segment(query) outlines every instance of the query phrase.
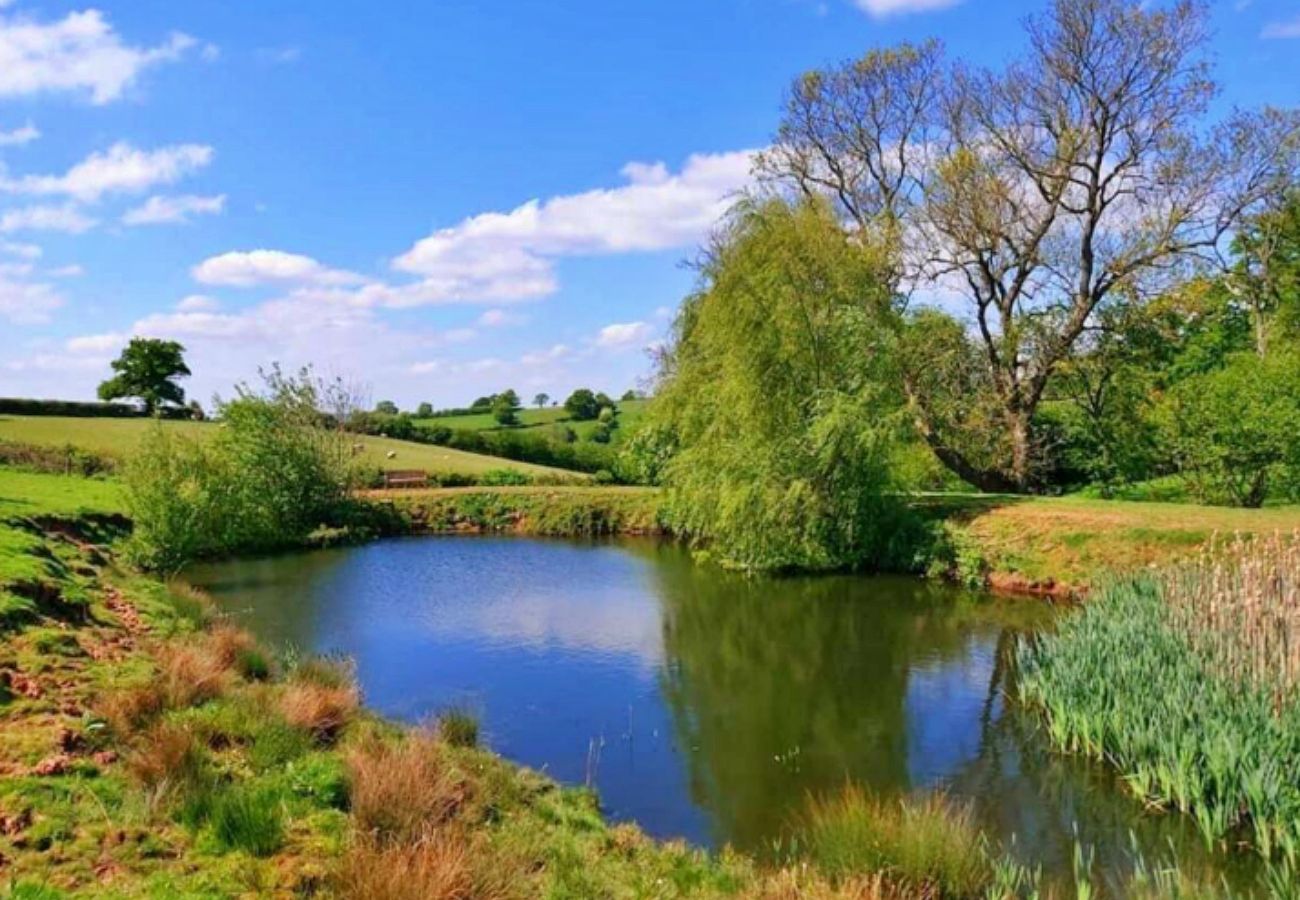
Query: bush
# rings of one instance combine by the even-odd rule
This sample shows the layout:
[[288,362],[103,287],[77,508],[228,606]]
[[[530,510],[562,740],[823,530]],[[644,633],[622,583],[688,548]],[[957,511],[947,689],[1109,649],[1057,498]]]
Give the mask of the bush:
[[532,483],[533,479],[525,473],[510,469],[494,469],[484,472],[478,479],[478,484],[485,486],[525,486]]
[[135,562],[148,570],[175,571],[194,559],[221,554],[271,549],[300,543],[315,529],[342,517],[346,494],[353,480],[347,436],[322,428],[316,386],[305,374],[294,380],[275,371],[266,376],[267,395],[259,395],[242,386],[236,399],[219,407],[222,421],[214,439],[204,442],[189,440],[157,428],[125,469],[128,503],[135,527],[129,550]]
[[56,447],[0,441],[0,464],[41,472],[88,477],[111,474],[118,469],[117,460],[69,445]]
[[1290,498],[1300,495],[1300,353],[1278,352],[1263,359],[1252,353],[1237,354],[1220,370],[1188,378],[1175,387],[1165,412],[1170,441],[1179,465],[1194,492],[1202,501],[1258,508],[1272,494]]

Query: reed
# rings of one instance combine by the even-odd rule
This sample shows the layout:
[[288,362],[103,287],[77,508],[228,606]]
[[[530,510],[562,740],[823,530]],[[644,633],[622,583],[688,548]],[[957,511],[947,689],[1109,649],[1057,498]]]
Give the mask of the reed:
[[1022,697],[1043,711],[1050,740],[1063,750],[1105,760],[1117,766],[1134,792],[1149,802],[1190,814],[1209,844],[1251,843],[1263,857],[1295,860],[1300,854],[1300,785],[1293,776],[1300,766],[1300,540],[1296,535],[1215,541],[1200,557],[1176,569],[1116,581],[1054,634],[1020,646]]

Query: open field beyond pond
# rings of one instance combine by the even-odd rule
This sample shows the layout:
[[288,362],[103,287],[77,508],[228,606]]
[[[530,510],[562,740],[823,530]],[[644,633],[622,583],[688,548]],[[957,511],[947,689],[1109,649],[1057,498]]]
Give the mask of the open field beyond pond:
[[[129,455],[155,426],[154,420],[140,419],[5,416],[0,416],[0,440],[48,446],[73,446],[77,448],[121,459]],[[379,467],[394,469],[421,469],[432,475],[451,475],[472,476],[495,470],[511,470],[535,477],[584,479],[583,475],[559,469],[440,447],[378,437],[360,436],[353,439],[365,446],[364,461]],[[201,438],[211,434],[218,426],[211,423],[183,421],[163,421],[160,426],[178,435]]]
[[[556,424],[563,424],[572,428],[579,438],[586,438],[597,424],[596,420],[574,421],[562,406],[539,408],[523,408],[518,413],[519,424],[515,430],[526,430]],[[502,428],[489,412],[474,414],[439,416],[415,420],[421,427],[438,426],[466,430],[498,430]],[[621,429],[630,429],[640,419],[647,405],[648,400],[617,401],[618,423]]]

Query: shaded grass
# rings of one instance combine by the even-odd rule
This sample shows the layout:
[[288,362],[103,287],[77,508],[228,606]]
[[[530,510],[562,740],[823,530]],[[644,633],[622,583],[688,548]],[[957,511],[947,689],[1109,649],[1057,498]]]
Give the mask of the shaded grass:
[[505,532],[550,536],[588,536],[662,533],[660,518],[660,493],[654,488],[624,487],[501,487],[372,492],[368,496],[372,500],[388,504],[402,516],[410,530],[430,533]]

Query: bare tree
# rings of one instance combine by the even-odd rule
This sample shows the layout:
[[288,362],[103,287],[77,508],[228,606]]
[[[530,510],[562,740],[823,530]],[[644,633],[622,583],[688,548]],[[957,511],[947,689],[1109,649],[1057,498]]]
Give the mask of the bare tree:
[[1025,490],[1032,486],[1035,458],[1032,419],[1052,378],[1105,305],[1139,300],[1213,258],[1242,217],[1295,175],[1297,119],[1293,112],[1238,113],[1208,130],[1203,122],[1215,90],[1205,58],[1205,8],[1189,0],[1159,9],[1124,0],[1057,0],[1047,13],[1027,21],[1029,48],[1019,61],[998,72],[941,66],[936,45],[869,54],[863,61],[802,78],[795,86],[773,149],[760,160],[760,172],[833,197],[857,232],[880,227],[897,246],[898,286],[955,291],[963,298],[985,374],[978,382],[992,393],[1006,452],[997,460],[971,460],[953,436],[962,429],[942,417],[954,404],[935,401],[914,366],[905,379],[919,431],[946,465],[982,489]]

